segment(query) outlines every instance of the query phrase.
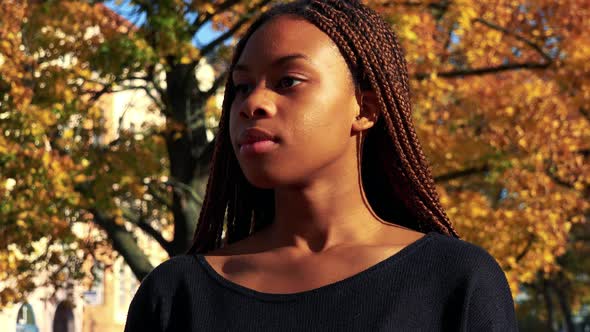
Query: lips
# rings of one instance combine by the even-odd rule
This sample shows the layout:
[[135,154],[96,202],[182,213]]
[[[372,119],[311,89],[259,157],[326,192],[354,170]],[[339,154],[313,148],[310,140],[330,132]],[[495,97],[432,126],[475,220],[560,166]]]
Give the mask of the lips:
[[238,139],[238,145],[240,146],[248,144],[252,144],[257,142],[266,141],[270,141],[277,142],[278,140],[277,136],[266,130],[260,128],[252,127],[254,128],[249,128],[243,131],[240,135]]

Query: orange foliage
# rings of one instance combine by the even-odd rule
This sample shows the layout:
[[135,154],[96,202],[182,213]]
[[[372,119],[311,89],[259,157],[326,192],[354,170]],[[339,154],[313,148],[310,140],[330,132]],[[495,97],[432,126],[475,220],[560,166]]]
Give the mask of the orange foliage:
[[590,41],[584,33],[590,31],[590,4],[586,1],[507,1],[375,1],[365,1],[390,20],[401,39],[405,49],[411,71],[417,129],[433,168],[444,205],[463,238],[486,248],[497,258],[505,270],[514,294],[518,294],[520,283],[532,282],[540,270],[548,276],[561,269],[556,259],[570,249],[573,239],[568,235],[573,224],[585,222],[589,211],[590,171],[590,113],[587,108],[590,102]]

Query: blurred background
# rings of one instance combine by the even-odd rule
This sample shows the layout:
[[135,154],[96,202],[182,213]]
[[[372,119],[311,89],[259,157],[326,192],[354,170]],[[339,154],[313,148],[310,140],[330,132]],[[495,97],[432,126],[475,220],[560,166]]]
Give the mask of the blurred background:
[[[174,255],[182,254],[191,242],[201,206],[230,57],[236,40],[253,19],[277,0],[120,0],[104,1],[2,0],[0,4],[0,309],[1,331],[122,331],[130,301],[141,279],[155,266]],[[412,84],[415,126],[433,170],[442,202],[463,239],[485,248],[499,261],[509,281],[522,331],[590,331],[590,37],[590,3],[585,0],[412,0],[406,1],[364,0],[393,26],[406,52]]]

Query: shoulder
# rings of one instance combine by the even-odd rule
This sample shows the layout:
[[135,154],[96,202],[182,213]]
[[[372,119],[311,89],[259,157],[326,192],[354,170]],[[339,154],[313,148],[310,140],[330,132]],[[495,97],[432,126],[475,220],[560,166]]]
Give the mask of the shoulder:
[[459,299],[456,303],[456,317],[461,319],[461,331],[518,331],[512,294],[505,274],[498,262],[489,252],[480,246],[461,239],[439,234],[435,234],[430,242],[430,253],[434,259],[440,260],[438,268],[444,272],[445,285],[451,285],[454,298]]
[[174,319],[177,314],[173,309],[175,305],[182,308],[187,307],[191,301],[190,296],[196,294],[196,286],[200,284],[198,263],[195,256],[183,255],[174,257],[162,263],[152,270],[142,281],[129,307],[125,331],[158,331],[171,330],[166,327],[175,321]]
[[434,232],[431,233],[434,240],[433,242],[437,247],[441,249],[445,249],[444,252],[451,253],[455,255],[459,254],[464,255],[476,257],[485,257],[490,258],[491,256],[484,248],[478,245],[463,239],[458,238]]
[[504,274],[498,262],[487,250],[480,246],[462,239],[457,238],[437,233],[434,233],[430,242],[429,249],[432,255],[432,259],[438,259],[449,268],[456,269],[457,272],[461,272],[470,275],[480,275],[484,277],[492,275]]
[[174,256],[163,262],[154,268],[148,275],[148,277],[155,278],[160,278],[169,276],[174,275],[181,275],[195,270],[198,266],[198,261],[196,256],[192,255],[184,254],[185,255]]
[[174,298],[178,293],[187,294],[197,292],[198,285],[202,284],[202,276],[201,269],[195,256],[187,255],[179,255],[171,258],[157,266],[142,280],[136,293],[134,301],[143,303],[154,309],[159,306],[158,303],[169,302],[169,299]]
[[185,255],[174,256],[158,265],[150,274],[160,275],[163,274],[172,274],[186,272],[187,270],[191,270],[195,268],[198,262],[195,255],[189,255],[185,254]]
[[200,269],[196,256],[188,255],[179,255],[171,258],[158,265],[142,280],[141,286],[147,288],[152,292],[157,293],[168,293],[171,288],[175,288],[179,285],[188,282],[194,282],[194,279],[198,277]]

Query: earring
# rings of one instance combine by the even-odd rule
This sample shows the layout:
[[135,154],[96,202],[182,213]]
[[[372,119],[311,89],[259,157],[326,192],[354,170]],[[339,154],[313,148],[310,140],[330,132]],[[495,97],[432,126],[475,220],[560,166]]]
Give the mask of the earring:
[[358,166],[358,170],[360,176],[361,173],[361,169],[363,153],[363,144],[364,146],[363,137],[363,131],[359,131],[358,135],[357,154],[358,162],[357,160]]

